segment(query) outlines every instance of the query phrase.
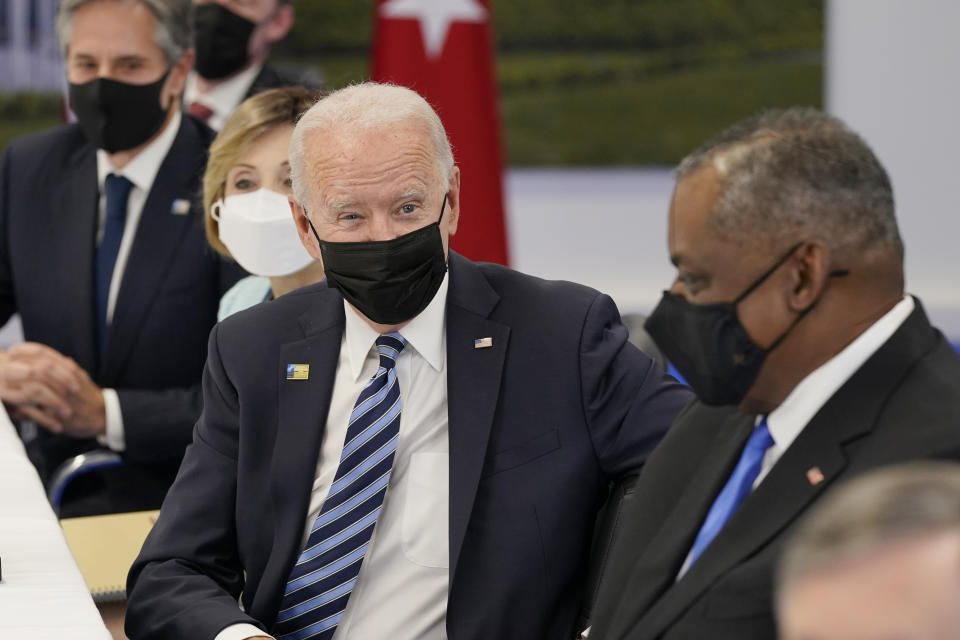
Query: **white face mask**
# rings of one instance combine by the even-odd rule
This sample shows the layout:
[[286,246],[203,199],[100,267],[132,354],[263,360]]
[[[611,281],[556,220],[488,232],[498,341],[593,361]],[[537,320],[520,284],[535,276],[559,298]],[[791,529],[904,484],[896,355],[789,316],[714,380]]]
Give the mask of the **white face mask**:
[[219,237],[237,262],[250,273],[263,276],[282,276],[294,273],[308,266],[313,260],[300,241],[288,201],[286,196],[267,189],[260,189],[254,192],[229,196],[214,203],[211,210],[212,217],[218,221]]

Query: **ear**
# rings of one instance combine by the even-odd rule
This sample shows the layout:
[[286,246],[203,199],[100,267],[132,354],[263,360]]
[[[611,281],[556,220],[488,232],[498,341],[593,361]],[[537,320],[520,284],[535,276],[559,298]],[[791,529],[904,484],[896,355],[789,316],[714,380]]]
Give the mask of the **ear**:
[[292,27],[294,22],[294,9],[292,4],[284,4],[279,6],[274,14],[264,28],[264,37],[268,44],[272,44],[282,39],[288,34]]
[[449,183],[447,194],[447,207],[445,215],[449,235],[453,236],[456,232],[458,226],[460,214],[460,168],[454,165]]
[[193,67],[195,59],[195,52],[192,48],[187,50],[175,61],[171,67],[164,91],[164,107],[169,108],[175,100],[178,105],[182,97],[185,88],[187,76]]
[[805,243],[795,251],[794,255],[789,262],[788,273],[790,280],[791,287],[787,295],[788,307],[798,313],[804,311],[814,304],[822,296],[828,282],[832,261],[832,253],[828,245],[823,240],[812,240]]
[[287,196],[290,204],[291,211],[301,242],[307,251],[314,259],[322,261],[321,252],[312,228],[308,219],[306,210],[292,196]]

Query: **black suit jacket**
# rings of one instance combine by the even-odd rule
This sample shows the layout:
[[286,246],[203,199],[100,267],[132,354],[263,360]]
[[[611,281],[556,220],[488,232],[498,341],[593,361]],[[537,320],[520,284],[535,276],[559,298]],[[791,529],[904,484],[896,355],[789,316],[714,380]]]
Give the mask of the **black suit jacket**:
[[[116,302],[109,342],[102,359],[97,346],[94,273],[98,203],[96,152],[75,124],[20,138],[9,145],[0,162],[0,324],[19,311],[26,340],[43,343],[74,359],[100,385],[118,390],[126,438],[127,481],[135,478],[138,498],[129,482],[118,482],[108,502],[118,508],[158,506],[177,469],[200,411],[200,386],[207,334],[215,322],[220,294],[242,275],[237,267],[223,263],[206,245],[199,192],[211,130],[186,115],[146,199]],[[95,440],[58,436],[42,430],[38,438],[27,445],[32,458],[45,478],[66,458],[96,446]],[[192,203],[186,214],[175,214],[173,204],[178,199]]]
[[244,99],[251,97],[265,90],[293,86],[304,86],[310,88],[315,88],[315,84],[308,78],[302,76],[289,73],[276,68],[267,62],[255,77],[253,82]]
[[[915,310],[893,336],[828,400],[681,580],[674,582],[710,506],[736,464],[755,421],[731,408],[710,408],[697,402],[681,415],[646,466],[627,506],[621,532],[610,554],[610,567],[601,585],[591,637],[602,640],[695,639],[768,640],[776,637],[772,599],[774,564],[797,519],[836,484],[866,470],[903,461],[928,458],[960,459],[960,358],[929,323],[918,301]],[[823,482],[812,483],[806,472],[819,468]]]
[[[446,319],[450,464],[448,637],[452,640],[557,638],[572,637],[579,608],[595,512],[606,493],[609,479],[636,473],[675,415],[691,399],[688,391],[629,343],[613,302],[606,296],[575,284],[542,281],[496,265],[476,264],[451,253]],[[159,518],[130,574],[127,633],[136,640],[184,638],[211,639],[224,627],[242,621],[269,627],[274,621],[286,579],[299,551],[344,328],[343,302],[339,293],[320,283],[229,317],[212,331],[204,383],[204,407],[192,444]],[[308,381],[285,381],[285,363],[310,363]],[[475,349],[474,339],[492,337],[492,348]],[[243,612],[236,605],[242,590]]]

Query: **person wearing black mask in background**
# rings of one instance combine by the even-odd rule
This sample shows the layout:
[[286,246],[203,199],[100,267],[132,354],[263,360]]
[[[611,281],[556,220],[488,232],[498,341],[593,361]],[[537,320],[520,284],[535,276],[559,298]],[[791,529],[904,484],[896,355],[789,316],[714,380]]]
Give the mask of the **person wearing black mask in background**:
[[294,8],[291,0],[195,0],[195,37],[196,59],[194,71],[188,76],[184,98],[184,104],[187,111],[218,131],[236,107],[245,99],[267,89],[298,85],[311,85],[305,78],[289,76],[270,65],[268,61],[271,46],[285,37],[294,24]]
[[219,296],[243,274],[206,250],[202,210],[196,201],[211,130],[180,111],[180,95],[194,59],[190,0],[62,0],[56,23],[67,69],[70,102],[79,122],[15,140],[4,150],[0,170],[0,323],[19,311],[26,342],[0,354],[0,396],[13,418],[22,421],[28,452],[46,482],[60,463],[76,454],[104,445],[121,454],[126,465],[106,476],[86,476],[68,486],[61,514],[72,515],[158,507],[177,469],[199,411],[201,375],[207,334],[215,321]]
[[889,176],[866,144],[840,121],[812,109],[773,110],[734,125],[681,162],[670,209],[668,247],[677,277],[645,324],[648,331],[700,398],[680,416],[649,460],[629,502],[599,590],[590,640],[689,639],[767,640],[776,637],[773,610],[773,576],[776,559],[800,516],[842,481],[865,470],[898,462],[927,458],[960,459],[960,357],[929,322],[918,299],[904,293],[903,254]]

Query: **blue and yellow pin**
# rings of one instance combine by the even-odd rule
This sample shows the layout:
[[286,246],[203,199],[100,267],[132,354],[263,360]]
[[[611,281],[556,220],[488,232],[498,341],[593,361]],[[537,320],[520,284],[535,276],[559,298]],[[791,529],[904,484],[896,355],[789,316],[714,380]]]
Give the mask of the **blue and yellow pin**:
[[286,364],[286,380],[307,380],[309,377],[309,364]]

